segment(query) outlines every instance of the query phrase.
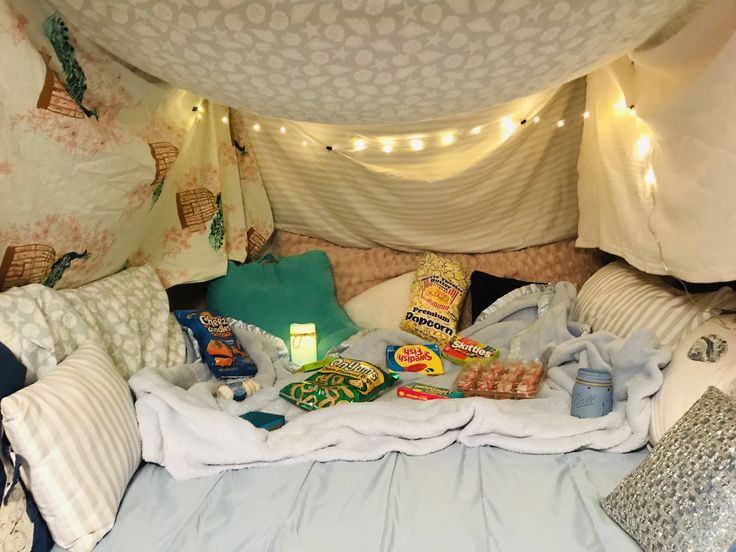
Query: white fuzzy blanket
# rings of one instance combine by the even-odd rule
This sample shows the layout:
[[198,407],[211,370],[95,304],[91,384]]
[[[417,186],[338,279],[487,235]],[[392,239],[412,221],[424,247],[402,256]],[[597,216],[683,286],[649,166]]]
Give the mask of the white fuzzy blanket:
[[[258,365],[262,391],[242,403],[213,399],[212,392],[217,382],[209,380],[207,368],[200,363],[159,371],[146,369],[129,379],[137,398],[136,407],[142,436],[144,460],[161,464],[176,478],[201,477],[226,470],[277,462],[377,459],[392,450],[414,455],[429,454],[457,441],[468,446],[492,445],[523,453],[560,453],[583,448],[624,452],[639,448],[646,443],[651,397],[662,384],[660,369],[670,360],[669,350],[659,348],[652,332],[640,332],[623,341],[608,333],[584,333],[585,328],[568,320],[576,296],[572,284],[560,283],[546,290],[522,296],[466,330],[463,335],[527,356],[546,358],[550,369],[536,400],[506,401],[473,398],[422,402],[398,398],[392,388],[373,403],[347,404],[307,413],[277,396],[284,384],[306,377],[289,374],[273,340],[236,328],[236,332]],[[579,365],[612,372],[614,384],[614,411],[606,417],[582,420],[569,415],[571,391]],[[366,360],[385,367],[385,345],[415,343],[417,338],[407,333],[381,330],[357,337],[348,343],[342,356]],[[235,415],[253,410],[285,414],[288,424],[274,432],[257,429]],[[415,374],[402,376],[402,381],[418,379],[449,388],[458,370],[452,363],[445,363],[446,375],[430,378]]]

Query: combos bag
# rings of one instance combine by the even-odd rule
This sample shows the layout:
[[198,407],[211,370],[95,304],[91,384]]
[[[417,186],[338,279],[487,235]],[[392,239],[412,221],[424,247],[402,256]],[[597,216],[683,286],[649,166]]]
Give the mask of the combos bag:
[[365,361],[342,358],[337,358],[304,381],[288,384],[280,390],[280,396],[286,400],[305,410],[314,410],[346,402],[365,402],[374,400],[397,381],[398,376],[387,372]]
[[411,301],[404,319],[400,325],[401,329],[427,340],[443,345],[455,335],[462,303],[469,285],[469,275],[460,264],[428,252],[420,261],[411,292]]
[[180,325],[189,330],[195,337],[203,360],[217,378],[237,378],[249,376],[254,376],[257,372],[257,367],[243,348],[239,340],[232,331],[226,319],[215,311],[201,310],[183,310],[173,312]]

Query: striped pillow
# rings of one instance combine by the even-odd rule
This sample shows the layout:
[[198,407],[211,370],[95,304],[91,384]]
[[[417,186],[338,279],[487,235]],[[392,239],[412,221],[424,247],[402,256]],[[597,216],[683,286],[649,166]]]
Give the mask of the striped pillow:
[[5,430],[15,452],[22,458],[21,475],[32,494],[56,544],[76,552],[89,551],[112,528],[120,500],[141,459],[140,439],[131,393],[126,383],[114,368],[108,355],[96,343],[88,342],[73,353],[54,370],[35,383],[3,399],[0,405]]
[[607,331],[622,337],[627,337],[636,330],[646,328],[653,330],[661,344],[674,348],[685,333],[708,320],[722,308],[733,308],[736,304],[736,294],[726,286],[715,292],[689,295],[669,285],[658,276],[643,273],[622,261],[616,261],[601,268],[583,285],[579,293],[573,315],[574,320],[590,325],[594,331]]

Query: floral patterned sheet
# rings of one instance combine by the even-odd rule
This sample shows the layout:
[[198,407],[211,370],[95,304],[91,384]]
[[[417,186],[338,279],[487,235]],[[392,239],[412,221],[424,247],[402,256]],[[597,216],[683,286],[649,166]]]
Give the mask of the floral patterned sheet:
[[175,88],[120,62],[64,21],[45,1],[0,0],[0,69],[4,77],[0,84],[0,291],[36,282],[55,288],[75,287],[114,273],[127,266],[153,265],[165,286],[207,280],[224,274],[228,259],[240,261],[254,255],[273,230],[273,220],[242,116],[192,93]]

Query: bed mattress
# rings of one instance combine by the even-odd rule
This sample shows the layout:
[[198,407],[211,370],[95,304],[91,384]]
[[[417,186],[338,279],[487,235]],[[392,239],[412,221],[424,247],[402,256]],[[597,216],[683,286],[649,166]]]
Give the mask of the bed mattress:
[[138,470],[124,497],[115,526],[94,550],[98,552],[119,551],[154,552],[169,551],[362,551],[472,551],[619,552],[640,551],[631,538],[603,513],[597,502],[647,456],[646,450],[625,454],[585,451],[556,455],[524,455],[489,447],[470,448],[454,445],[431,455],[412,457],[392,452],[378,461],[314,463],[271,466],[234,471],[203,479],[175,481],[160,467],[146,463]]

